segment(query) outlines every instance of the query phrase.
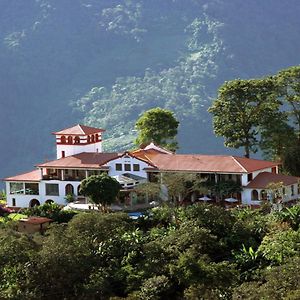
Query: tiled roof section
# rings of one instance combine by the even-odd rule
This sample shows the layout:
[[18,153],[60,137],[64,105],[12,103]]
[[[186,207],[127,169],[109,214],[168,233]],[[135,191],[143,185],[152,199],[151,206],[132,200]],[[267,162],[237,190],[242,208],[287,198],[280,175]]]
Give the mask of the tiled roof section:
[[21,174],[11,177],[6,178],[3,180],[8,181],[24,181],[33,182],[40,181],[41,179],[41,171],[39,170],[33,170],[33,171]]
[[158,169],[162,171],[174,171],[207,172],[213,172],[236,173],[244,173],[245,171],[231,156],[199,155],[192,155],[176,154],[172,155],[158,154],[151,157],[151,160]]
[[262,160],[245,158],[246,157],[240,157],[234,156],[234,159],[248,172],[252,172],[258,170],[275,167],[279,165],[279,163],[278,162],[274,162]]
[[104,164],[111,160],[119,157],[119,153],[90,153],[85,152],[71,156],[66,157],[41,164],[38,165],[38,167],[61,168],[98,168]]
[[67,128],[63,130],[57,132],[53,132],[54,135],[84,135],[95,134],[100,132],[104,132],[105,130],[97,128],[87,126],[79,124],[76,125],[70,128]]
[[232,173],[246,173],[251,172],[255,170],[259,170],[277,165],[276,163],[258,160],[255,160],[230,156],[214,155],[191,155],[175,154],[171,155],[159,154],[149,156],[151,161],[159,170],[164,171],[179,171],[202,172],[209,172]]
[[247,188],[255,188],[262,189],[266,188],[268,184],[273,183],[277,183],[282,182],[286,186],[297,183],[299,179],[298,177],[290,176],[281,174],[277,174],[268,172],[262,172],[256,176],[246,187]]

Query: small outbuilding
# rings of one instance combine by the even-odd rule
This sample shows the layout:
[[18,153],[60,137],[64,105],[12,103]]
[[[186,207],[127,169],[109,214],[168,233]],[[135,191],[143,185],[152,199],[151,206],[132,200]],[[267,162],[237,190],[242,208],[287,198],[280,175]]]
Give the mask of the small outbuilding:
[[18,225],[18,231],[21,232],[29,233],[30,234],[38,232],[42,234],[48,228],[50,224],[53,220],[45,217],[31,217],[27,218],[24,218],[19,220]]

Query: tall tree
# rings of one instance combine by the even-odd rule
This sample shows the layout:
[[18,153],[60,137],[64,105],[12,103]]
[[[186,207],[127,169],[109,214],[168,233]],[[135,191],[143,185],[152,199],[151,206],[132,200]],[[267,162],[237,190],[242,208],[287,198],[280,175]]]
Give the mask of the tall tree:
[[279,87],[279,93],[278,95],[287,107],[284,107],[284,109],[290,119],[293,123],[295,127],[295,131],[297,134],[298,140],[300,140],[300,66],[295,66],[280,71],[275,78]]
[[174,151],[178,148],[178,144],[176,140],[176,137],[178,130],[179,123],[176,119],[174,115],[171,111],[157,107],[149,110],[142,114],[142,116],[137,120],[136,125],[139,134],[135,142],[138,145],[145,143],[153,142],[157,144],[170,150]]
[[213,114],[213,121],[214,131],[217,136],[223,136],[225,139],[224,146],[236,148],[244,147],[245,157],[250,157],[250,152],[256,152],[259,141],[259,128],[270,121],[278,112],[280,102],[276,96],[277,84],[271,77],[261,79],[241,80],[240,79],[226,82],[221,86],[218,92],[218,97],[208,111]]
[[103,173],[104,174],[90,176],[82,181],[80,187],[80,193],[84,195],[89,197],[93,203],[103,205],[104,207],[111,204],[115,199],[120,190],[121,186],[117,180]]

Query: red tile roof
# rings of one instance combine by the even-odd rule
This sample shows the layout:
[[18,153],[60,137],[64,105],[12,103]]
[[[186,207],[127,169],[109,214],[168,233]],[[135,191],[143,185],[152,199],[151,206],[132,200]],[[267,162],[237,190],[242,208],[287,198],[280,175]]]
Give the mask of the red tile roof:
[[3,180],[8,181],[26,181],[33,182],[40,181],[41,179],[41,171],[39,170],[33,170],[33,171],[21,174],[11,177],[6,178]]
[[233,156],[233,157],[239,164],[243,166],[247,172],[251,172],[262,169],[275,167],[279,165],[279,163],[278,162],[274,162],[256,159],[249,159],[249,158]]
[[250,159],[231,156],[213,155],[200,155],[174,154],[170,155],[162,154],[156,154],[152,152],[151,154],[143,153],[144,157],[149,159],[160,171],[204,172],[236,173],[247,173],[267,168],[270,168],[279,164],[273,162],[265,161],[254,159]]
[[281,182],[286,186],[297,183],[300,178],[281,174],[277,174],[268,172],[261,172],[245,187],[248,188],[255,188],[262,189],[266,188],[268,184],[273,183],[277,183]]
[[32,224],[41,224],[49,222],[51,222],[54,220],[44,217],[30,217],[25,219],[21,219],[18,221],[27,223]]
[[104,132],[105,130],[97,128],[87,126],[79,124],[76,125],[72,127],[57,132],[53,132],[54,135],[86,135],[98,133],[100,132]]
[[51,161],[41,164],[38,165],[38,167],[61,168],[98,168],[107,162],[111,160],[119,157],[119,153],[90,153],[85,152],[71,156],[66,157],[56,160]]

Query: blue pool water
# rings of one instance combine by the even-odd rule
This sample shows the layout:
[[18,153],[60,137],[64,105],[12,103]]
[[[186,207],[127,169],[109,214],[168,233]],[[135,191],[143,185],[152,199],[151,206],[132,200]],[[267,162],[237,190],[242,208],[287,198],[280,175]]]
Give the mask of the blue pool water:
[[139,219],[137,218],[141,217],[145,215],[141,212],[129,212],[128,215],[131,219]]

